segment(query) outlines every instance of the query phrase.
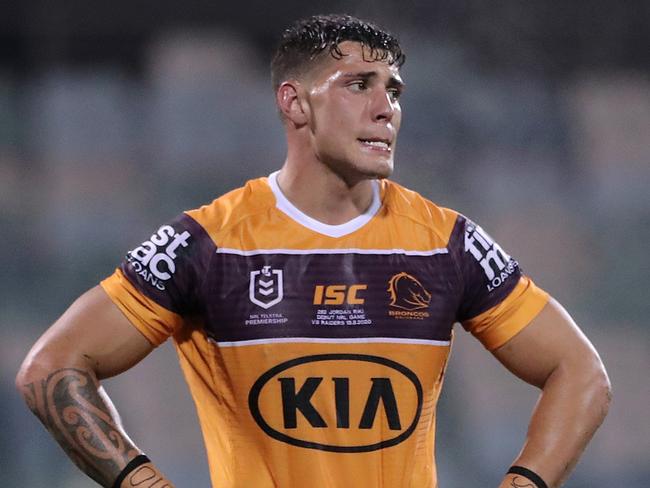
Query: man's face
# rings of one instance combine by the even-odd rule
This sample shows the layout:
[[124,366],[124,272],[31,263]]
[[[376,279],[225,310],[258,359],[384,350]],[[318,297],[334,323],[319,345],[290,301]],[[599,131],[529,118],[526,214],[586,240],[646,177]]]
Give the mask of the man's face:
[[347,41],[338,45],[344,55],[339,60],[329,56],[318,64],[307,76],[304,84],[309,112],[310,141],[316,157],[349,184],[353,184],[363,179],[388,177],[392,172],[396,141],[401,121],[401,109],[398,99],[403,87],[398,67],[383,61],[366,61],[371,58],[369,51],[364,49],[360,43]]

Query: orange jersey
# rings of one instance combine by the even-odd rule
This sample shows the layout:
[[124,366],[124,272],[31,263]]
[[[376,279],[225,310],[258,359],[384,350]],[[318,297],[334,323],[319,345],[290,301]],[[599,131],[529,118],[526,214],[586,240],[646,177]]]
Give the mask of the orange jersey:
[[173,336],[181,366],[198,410],[214,488],[268,488],[398,487],[436,488],[434,451],[435,411],[451,346],[453,323],[460,322],[490,350],[499,347],[525,327],[545,305],[548,296],[522,274],[517,264],[478,226],[452,210],[442,208],[391,181],[374,182],[374,200],[367,212],[343,225],[324,225],[303,214],[281,194],[274,175],[254,180],[203,207],[184,213],[128,254],[124,264],[101,285],[137,329],[155,346]]

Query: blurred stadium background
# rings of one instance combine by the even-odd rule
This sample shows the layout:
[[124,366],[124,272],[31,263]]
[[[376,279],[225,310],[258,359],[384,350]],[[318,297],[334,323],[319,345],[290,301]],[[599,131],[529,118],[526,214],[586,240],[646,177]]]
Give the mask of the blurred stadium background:
[[[650,240],[650,4],[647,0],[546,2],[460,0],[418,1],[321,1],[314,7],[303,1],[225,3],[201,0],[178,2],[72,0],[65,2],[27,0],[0,5],[0,346],[0,470],[3,487],[87,487],[93,482],[78,473],[17,396],[12,383],[15,373],[30,345],[75,297],[110,273],[126,253],[164,221],[282,165],[284,153],[283,134],[275,113],[268,72],[268,59],[281,29],[299,16],[330,11],[346,12],[375,20],[400,36],[408,58],[402,72],[408,87],[403,102],[405,117],[398,149],[396,179],[441,204],[458,209],[482,224],[542,286],[564,303],[600,351],[613,381],[615,398],[611,413],[566,486],[573,488],[647,488],[650,484],[650,333],[647,319],[650,315],[648,244]],[[476,342],[459,328],[439,411],[438,460],[442,488],[495,485],[520,446],[537,393],[505,372]],[[207,467],[193,407],[170,345],[165,345],[127,375],[105,382],[132,436],[180,487],[208,487]]]

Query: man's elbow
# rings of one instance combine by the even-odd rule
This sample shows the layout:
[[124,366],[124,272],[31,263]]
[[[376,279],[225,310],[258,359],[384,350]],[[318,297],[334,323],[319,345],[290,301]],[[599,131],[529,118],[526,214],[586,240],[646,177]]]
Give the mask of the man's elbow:
[[588,407],[598,419],[599,424],[603,421],[607,414],[612,400],[612,385],[606,370],[600,358],[594,350],[589,356],[587,360],[583,362],[580,373],[578,373],[581,378],[580,384],[583,392],[583,398]]
[[24,359],[15,377],[15,387],[28,403],[35,386],[41,381],[47,377],[48,373],[48,363],[50,363],[47,352],[42,350],[31,350]]
[[68,367],[79,367],[79,362],[62,348],[41,339],[33,346],[24,359],[15,377],[15,386],[25,400],[29,403],[31,397],[39,384],[45,381],[55,371]]
[[35,364],[34,359],[31,354],[25,358],[18,371],[15,378],[15,385],[18,391],[29,407],[33,412],[35,409],[35,394],[39,380],[38,373],[39,367]]
[[612,398],[612,386],[606,370],[599,356],[593,347],[566,358],[558,366],[549,377],[543,388],[547,386],[554,388],[558,386],[574,399],[575,405],[589,417],[600,424],[607,415]]
[[593,373],[594,377],[592,381],[593,385],[593,396],[594,402],[599,408],[602,423],[609,410],[613,395],[612,392],[612,385],[606,370],[599,358],[598,360],[598,364]]

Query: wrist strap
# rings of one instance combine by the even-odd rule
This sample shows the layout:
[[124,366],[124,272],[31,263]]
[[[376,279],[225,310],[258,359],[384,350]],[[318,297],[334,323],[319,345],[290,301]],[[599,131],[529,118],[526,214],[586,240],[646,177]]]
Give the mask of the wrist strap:
[[121,484],[128,474],[143,464],[151,462],[149,458],[145,454],[140,454],[131,460],[120,473],[114,482],[111,488],[120,488]]
[[543,480],[541,477],[531,470],[527,468],[520,466],[511,466],[507,473],[508,474],[516,474],[524,476],[531,481],[535,483],[538,488],[548,488],[547,484]]

